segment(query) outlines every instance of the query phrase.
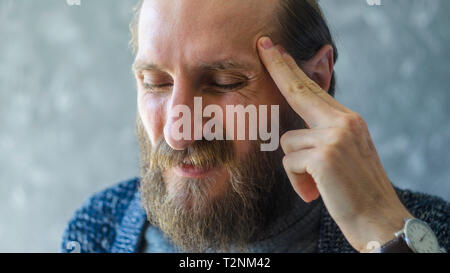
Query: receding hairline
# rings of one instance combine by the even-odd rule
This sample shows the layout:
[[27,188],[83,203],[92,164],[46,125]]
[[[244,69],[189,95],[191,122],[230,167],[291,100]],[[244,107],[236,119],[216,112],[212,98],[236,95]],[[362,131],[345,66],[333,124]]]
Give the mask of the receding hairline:
[[[139,19],[142,6],[145,0],[139,0],[133,11],[134,14],[130,24],[130,35],[131,33],[130,46],[134,55],[136,55],[139,47],[138,42],[138,31]],[[278,4],[274,10],[272,19],[266,20],[267,24],[264,26],[270,29],[274,29],[274,23],[276,18],[283,15],[285,11],[287,1],[283,0],[278,0]],[[316,0],[305,0],[322,16],[323,16],[319,6]],[[277,33],[278,29],[272,31],[267,34],[274,36],[275,40],[277,40]]]

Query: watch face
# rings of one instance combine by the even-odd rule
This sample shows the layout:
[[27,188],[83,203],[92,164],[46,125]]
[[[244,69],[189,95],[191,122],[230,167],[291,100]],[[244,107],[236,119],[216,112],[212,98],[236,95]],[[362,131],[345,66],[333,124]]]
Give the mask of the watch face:
[[410,219],[406,222],[405,229],[405,238],[407,243],[412,250],[417,253],[434,253],[439,252],[439,245],[436,237],[430,227],[425,223],[417,219]]

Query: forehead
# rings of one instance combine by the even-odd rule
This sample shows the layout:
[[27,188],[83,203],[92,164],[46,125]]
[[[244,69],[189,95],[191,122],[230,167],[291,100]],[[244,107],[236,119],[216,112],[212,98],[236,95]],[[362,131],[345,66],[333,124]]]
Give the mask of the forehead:
[[163,66],[169,66],[176,63],[190,64],[214,62],[232,58],[257,59],[256,40],[261,36],[270,32],[270,19],[278,2],[274,0],[263,1],[259,0],[183,0],[145,0],[141,10],[139,25],[139,49],[137,59],[145,59]]

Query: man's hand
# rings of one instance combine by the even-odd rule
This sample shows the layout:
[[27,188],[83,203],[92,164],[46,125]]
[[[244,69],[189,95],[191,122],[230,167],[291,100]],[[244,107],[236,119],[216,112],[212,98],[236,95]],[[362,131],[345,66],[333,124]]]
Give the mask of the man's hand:
[[357,114],[339,103],[304,73],[290,55],[271,43],[270,38],[264,37],[258,41],[259,55],[267,70],[292,109],[304,120],[308,128],[289,131],[282,136],[280,142],[285,155],[282,163],[295,190],[306,203],[316,199],[320,195],[328,211],[340,228],[346,238],[355,249],[361,252],[367,251],[366,247],[369,242],[376,241],[382,245],[394,238],[394,233],[403,227],[404,219],[413,217],[401,203],[383,168],[364,120]]

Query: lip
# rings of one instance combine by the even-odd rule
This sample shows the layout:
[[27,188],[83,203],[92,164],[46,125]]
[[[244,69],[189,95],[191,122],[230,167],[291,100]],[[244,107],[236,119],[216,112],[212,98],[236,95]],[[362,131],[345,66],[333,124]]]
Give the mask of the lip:
[[179,176],[183,177],[196,178],[204,178],[209,176],[213,174],[217,169],[218,168],[204,168],[194,167],[193,165],[187,164],[182,163],[174,168],[175,173]]

